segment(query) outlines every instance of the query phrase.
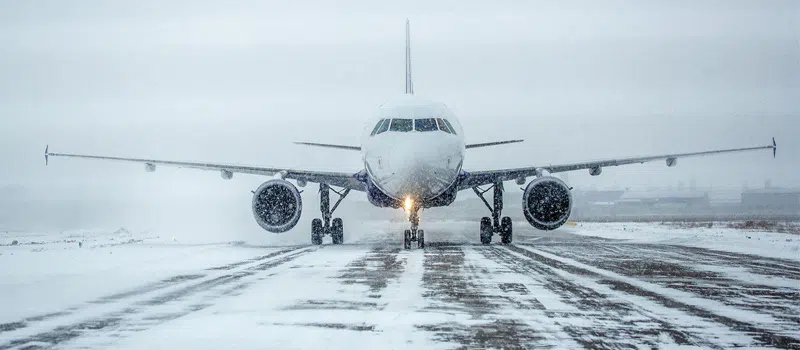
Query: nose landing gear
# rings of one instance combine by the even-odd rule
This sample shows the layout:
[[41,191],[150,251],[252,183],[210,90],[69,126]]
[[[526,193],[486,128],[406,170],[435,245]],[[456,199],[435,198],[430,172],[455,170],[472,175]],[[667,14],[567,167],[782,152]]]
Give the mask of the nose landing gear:
[[[328,184],[320,184],[320,209],[322,214],[322,218],[316,218],[312,220],[312,230],[311,240],[313,245],[318,245],[322,244],[322,237],[326,235],[331,235],[333,244],[343,244],[343,220],[340,218],[332,218],[333,213],[341,202],[349,193],[350,189],[346,189],[342,192],[332,190]],[[337,194],[339,198],[332,208],[330,206],[330,190]]]
[[406,209],[409,213],[409,220],[411,224],[411,228],[404,231],[404,249],[410,249],[412,242],[416,241],[418,248],[425,248],[424,230],[418,229],[419,223],[419,218],[418,213],[419,207],[414,205],[410,205]]
[[[496,182],[491,188],[484,190],[478,187],[473,187],[473,191],[479,196],[491,213],[493,217],[482,217],[480,223],[480,240],[482,244],[487,245],[491,243],[493,234],[498,233],[501,237],[502,244],[509,244],[513,241],[512,228],[512,222],[510,218],[506,216],[501,218],[503,206],[503,187],[502,182]],[[493,205],[490,205],[484,196],[485,193],[493,189]]]

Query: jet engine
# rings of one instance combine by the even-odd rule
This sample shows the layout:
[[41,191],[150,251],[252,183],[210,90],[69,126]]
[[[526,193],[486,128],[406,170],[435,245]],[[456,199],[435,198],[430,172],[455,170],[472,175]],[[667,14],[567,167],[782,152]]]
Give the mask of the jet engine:
[[563,225],[568,219],[570,215],[572,204],[572,198],[570,189],[561,179],[550,176],[539,177],[529,183],[525,189],[522,199],[523,212],[525,217],[531,225],[540,230],[553,230]]
[[288,181],[281,179],[273,179],[262,183],[254,193],[252,201],[252,208],[254,216],[258,224],[267,231],[275,233],[280,233],[291,229],[296,225],[300,218],[302,210],[302,201],[300,193],[296,187]]

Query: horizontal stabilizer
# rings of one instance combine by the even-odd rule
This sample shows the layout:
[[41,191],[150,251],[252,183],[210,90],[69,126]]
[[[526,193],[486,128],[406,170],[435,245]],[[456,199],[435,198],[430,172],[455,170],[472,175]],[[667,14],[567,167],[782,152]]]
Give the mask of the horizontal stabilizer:
[[304,145],[321,147],[332,148],[350,150],[360,151],[361,149],[360,147],[356,146],[337,145],[329,144],[314,143],[304,142],[295,142],[295,144],[299,144]]
[[508,140],[504,141],[500,141],[484,143],[472,144],[468,144],[466,145],[466,149],[483,147],[500,145],[514,143],[522,142],[525,140]]

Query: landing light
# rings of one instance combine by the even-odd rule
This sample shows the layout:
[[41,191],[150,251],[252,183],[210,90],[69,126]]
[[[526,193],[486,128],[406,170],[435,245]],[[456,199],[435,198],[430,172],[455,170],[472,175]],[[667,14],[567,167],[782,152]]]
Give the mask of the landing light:
[[410,197],[406,197],[404,201],[404,207],[407,212],[410,212],[413,206],[413,201]]

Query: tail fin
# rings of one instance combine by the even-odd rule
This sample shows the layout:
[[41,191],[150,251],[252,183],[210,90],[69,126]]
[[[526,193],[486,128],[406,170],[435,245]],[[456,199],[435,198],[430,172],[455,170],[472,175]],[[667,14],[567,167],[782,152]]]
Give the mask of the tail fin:
[[410,30],[409,21],[407,18],[406,23],[406,53],[405,60],[406,80],[405,93],[413,95],[413,86],[411,66],[410,35]]

